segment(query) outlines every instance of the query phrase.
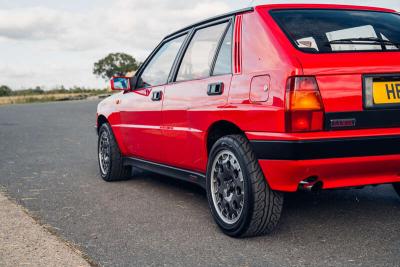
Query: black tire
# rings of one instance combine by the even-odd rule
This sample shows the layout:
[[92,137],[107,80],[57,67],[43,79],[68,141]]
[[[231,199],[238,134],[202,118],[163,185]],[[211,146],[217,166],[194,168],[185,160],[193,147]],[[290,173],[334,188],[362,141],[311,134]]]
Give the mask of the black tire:
[[400,183],[394,183],[393,186],[399,197],[400,197]]
[[[221,138],[213,146],[209,157],[207,171],[207,181],[206,186],[209,205],[212,214],[216,222],[225,234],[234,237],[246,237],[263,235],[271,233],[277,225],[280,218],[284,200],[283,193],[271,190],[266,180],[248,141],[243,135],[230,135]],[[232,154],[228,153],[228,157],[233,154],[236,158],[232,158],[237,169],[238,163],[241,169],[240,171],[244,190],[242,196],[244,200],[241,204],[241,211],[236,216],[237,221],[231,224],[225,222],[228,218],[222,218],[225,210],[218,212],[214,202],[211,187],[212,171],[217,178],[214,181],[214,187],[215,194],[214,199],[222,206],[224,205],[220,193],[219,185],[221,184],[219,176],[224,168],[215,157],[222,154],[229,150]],[[223,174],[224,180],[230,180],[229,175]],[[224,195],[227,192],[236,192],[230,189],[228,191],[224,190]],[[226,165],[232,169],[231,164]],[[238,170],[233,176],[237,176]],[[227,210],[230,206],[226,204]],[[237,208],[237,204],[232,207]],[[212,166],[215,164],[218,168]]]
[[[108,123],[105,123],[100,126],[98,137],[98,157],[100,174],[103,180],[110,182],[124,180],[130,179],[132,170],[131,166],[124,166],[121,153],[110,126]],[[109,150],[108,149],[109,154],[108,159],[109,157],[109,164],[107,168],[105,168],[104,163],[102,165],[101,152],[100,154],[102,138],[107,138],[108,142]]]

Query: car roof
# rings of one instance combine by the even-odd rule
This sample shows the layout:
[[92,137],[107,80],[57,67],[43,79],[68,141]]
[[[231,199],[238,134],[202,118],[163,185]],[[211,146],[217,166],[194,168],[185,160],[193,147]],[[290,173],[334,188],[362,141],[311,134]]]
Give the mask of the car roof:
[[355,10],[377,11],[384,12],[388,12],[392,13],[397,12],[396,10],[385,8],[366,6],[349,5],[331,4],[267,4],[263,5],[258,5],[254,7],[250,7],[242,9],[237,10],[223,14],[212,17],[206,19],[187,26],[166,36],[164,39],[169,39],[169,38],[180,34],[190,29],[204,24],[222,19],[238,14],[247,12],[251,12],[255,10],[259,10],[264,9],[262,10],[285,9],[332,9]]
[[277,9],[329,9],[360,10],[373,11],[388,12],[392,12],[390,13],[396,12],[396,10],[385,8],[367,6],[355,5],[330,4],[265,4],[267,5],[262,5],[256,6],[256,9],[270,9],[268,10]]

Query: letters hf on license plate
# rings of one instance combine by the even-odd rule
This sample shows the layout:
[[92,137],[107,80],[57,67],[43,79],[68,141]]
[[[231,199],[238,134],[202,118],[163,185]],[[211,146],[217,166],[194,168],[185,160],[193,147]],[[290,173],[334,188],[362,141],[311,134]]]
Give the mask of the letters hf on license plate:
[[382,81],[376,82],[374,80],[373,85],[373,99],[374,104],[380,105],[381,104],[400,104],[400,81],[388,81],[380,82]]

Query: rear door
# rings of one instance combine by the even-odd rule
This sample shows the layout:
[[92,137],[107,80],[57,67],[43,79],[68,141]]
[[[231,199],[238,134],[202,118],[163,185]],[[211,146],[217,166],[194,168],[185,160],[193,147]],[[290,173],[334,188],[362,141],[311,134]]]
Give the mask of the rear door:
[[209,123],[217,113],[219,107],[223,107],[226,103],[231,80],[232,42],[232,24],[230,18],[194,29],[191,38],[176,70],[175,80],[165,87],[165,95],[163,105],[163,130],[164,140],[163,144],[165,153],[164,161],[168,164],[183,168],[201,171],[204,165],[205,151],[206,151],[203,140]]
[[122,140],[128,152],[129,156],[137,157],[158,162],[162,160],[162,151],[161,147],[162,137],[161,126],[162,118],[161,111],[165,85],[168,80],[172,66],[181,47],[185,40],[187,33],[172,39],[168,40],[161,44],[146,62],[144,67],[138,74],[137,88],[129,92],[125,93],[121,100],[120,106],[121,122],[121,132],[123,136]]

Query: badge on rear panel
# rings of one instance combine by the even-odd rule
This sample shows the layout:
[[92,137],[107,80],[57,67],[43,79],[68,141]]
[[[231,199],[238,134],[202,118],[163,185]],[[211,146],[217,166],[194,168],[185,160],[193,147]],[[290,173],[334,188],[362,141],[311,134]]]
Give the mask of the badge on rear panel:
[[356,119],[352,118],[348,119],[334,119],[330,120],[330,124],[331,128],[344,128],[355,127],[356,125]]

